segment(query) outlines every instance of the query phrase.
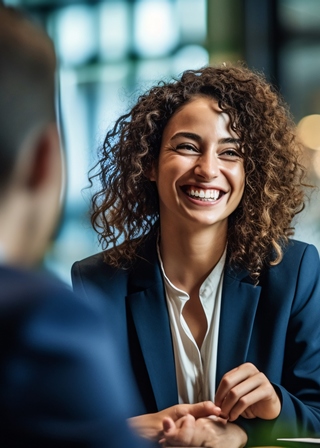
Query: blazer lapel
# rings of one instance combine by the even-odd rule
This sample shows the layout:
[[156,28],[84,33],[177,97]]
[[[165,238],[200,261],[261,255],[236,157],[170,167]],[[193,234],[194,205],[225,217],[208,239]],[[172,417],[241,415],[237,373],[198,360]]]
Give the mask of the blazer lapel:
[[174,357],[169,320],[165,300],[162,282],[144,291],[128,296],[128,301],[132,314],[144,358],[155,397],[156,403],[159,410],[169,407],[177,403],[178,396],[175,370]]
[[[223,286],[219,333],[218,351],[217,358],[217,365],[216,386],[218,386],[223,375],[232,369],[247,361],[248,350],[256,311],[260,295],[261,287],[247,282],[248,278],[244,270],[236,276],[230,274],[228,268],[225,273]],[[245,282],[243,277],[247,277]]]
[[130,290],[127,298],[127,302],[132,314],[133,319],[153,390],[157,406],[159,410],[172,406],[178,402],[178,396],[173,348],[169,318],[166,304],[164,287],[156,249],[157,232],[155,231],[150,237],[142,252],[133,272],[130,277]]

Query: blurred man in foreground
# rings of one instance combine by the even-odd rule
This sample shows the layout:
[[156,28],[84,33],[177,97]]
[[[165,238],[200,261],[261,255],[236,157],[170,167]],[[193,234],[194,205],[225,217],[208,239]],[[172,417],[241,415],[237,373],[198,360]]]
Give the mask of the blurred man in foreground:
[[84,447],[141,448],[147,445],[130,432],[125,422],[135,397],[128,394],[123,386],[129,381],[118,364],[114,346],[106,327],[103,306],[98,299],[89,305],[74,297],[69,289],[50,277],[31,269],[40,262],[58,220],[61,196],[62,160],[55,117],[54,96],[55,55],[51,42],[45,34],[14,10],[0,5],[0,334],[1,353],[0,382],[0,447]]

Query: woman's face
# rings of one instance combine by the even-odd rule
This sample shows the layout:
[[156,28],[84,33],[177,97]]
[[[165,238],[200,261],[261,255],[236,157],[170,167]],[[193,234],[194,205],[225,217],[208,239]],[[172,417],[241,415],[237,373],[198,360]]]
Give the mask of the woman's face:
[[170,225],[183,225],[210,226],[226,230],[228,217],[236,209],[240,202],[244,191],[245,177],[243,157],[238,136],[231,130],[229,116],[221,110],[215,100],[205,97],[197,97],[177,111],[171,118],[164,129],[158,163],[152,170],[150,179],[156,182],[159,198],[161,222]]

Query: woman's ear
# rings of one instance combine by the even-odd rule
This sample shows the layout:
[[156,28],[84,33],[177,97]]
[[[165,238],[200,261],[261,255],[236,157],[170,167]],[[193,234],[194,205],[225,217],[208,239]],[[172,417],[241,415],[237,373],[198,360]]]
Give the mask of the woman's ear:
[[156,170],[155,161],[150,168],[146,171],[146,174],[145,174],[147,178],[151,181],[156,181]]

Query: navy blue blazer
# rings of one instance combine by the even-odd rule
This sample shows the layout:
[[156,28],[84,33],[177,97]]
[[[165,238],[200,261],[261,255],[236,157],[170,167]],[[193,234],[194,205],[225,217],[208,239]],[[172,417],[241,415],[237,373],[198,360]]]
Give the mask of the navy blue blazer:
[[[244,362],[251,362],[268,377],[278,392],[282,403],[281,415],[273,421],[247,420],[241,417],[236,422],[246,430],[249,437],[249,444],[275,443],[276,438],[320,434],[320,279],[319,254],[314,246],[291,240],[285,251],[283,259],[279,265],[267,268],[262,273],[259,283],[256,287],[246,271],[237,271],[227,266],[224,276],[217,360],[217,386],[225,373]],[[143,401],[142,408],[137,408],[135,413],[156,412],[177,403],[178,398],[173,348],[163,282],[156,249],[156,236],[151,234],[140,248],[136,261],[126,269],[116,269],[104,263],[102,252],[74,264],[72,271],[73,286],[76,292],[90,300],[89,282],[93,282],[102,292],[108,306],[115,306],[122,317],[120,326],[122,358],[133,372]]]
[[[116,344],[106,327],[105,305],[94,296],[89,304],[74,296],[70,289],[53,278],[21,270],[0,266],[0,445],[4,448],[108,448],[142,448],[150,445],[133,434],[126,425],[128,410],[135,399],[133,388],[126,390],[127,376],[118,359]],[[113,322],[116,330],[116,319],[114,313]]]

